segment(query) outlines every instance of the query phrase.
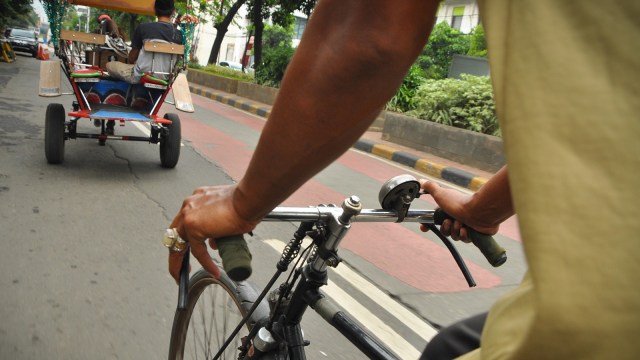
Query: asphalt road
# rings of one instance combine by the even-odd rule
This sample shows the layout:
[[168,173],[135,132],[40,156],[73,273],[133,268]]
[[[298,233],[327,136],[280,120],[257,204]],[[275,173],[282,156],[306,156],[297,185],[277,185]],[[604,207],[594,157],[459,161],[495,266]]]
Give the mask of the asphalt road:
[[[165,359],[178,290],[166,272],[166,250],[160,244],[160,236],[184,200],[197,186],[230,183],[242,175],[265,120],[194,95],[196,114],[181,114],[184,144],[178,166],[171,170],[160,168],[158,146],[139,142],[108,141],[106,146],[99,146],[96,140],[67,140],[64,165],[48,165],[44,155],[44,121],[47,104],[61,102],[69,111],[73,97],[38,98],[39,61],[21,55],[14,64],[0,63],[0,227],[3,235],[0,262],[0,359]],[[401,339],[411,345],[403,358],[411,358],[420,352],[430,335],[424,335],[430,324],[443,325],[488,308],[495,298],[516,285],[525,269],[518,239],[498,238],[510,253],[509,266],[493,270],[473,248],[461,248],[480,286],[468,290],[458,271],[437,240],[425,238],[414,224],[353,228],[354,237],[344,241],[343,262],[333,274],[330,295],[366,324],[370,330],[387,342]],[[377,192],[385,178],[412,171],[352,150],[289,199],[288,205],[314,205],[320,203],[340,203],[345,196],[357,193],[368,207],[377,207]],[[295,228],[291,223],[260,224],[249,243],[254,256],[254,282],[263,285],[275,270],[276,250]],[[305,336],[312,342],[308,355],[310,359],[361,359],[362,355],[311,311],[304,321]],[[140,128],[129,125],[115,128],[117,133],[140,135]],[[89,120],[79,122],[80,130],[96,131]],[[176,112],[171,105],[165,104],[161,112]],[[431,207],[430,202],[419,200],[420,206]]]

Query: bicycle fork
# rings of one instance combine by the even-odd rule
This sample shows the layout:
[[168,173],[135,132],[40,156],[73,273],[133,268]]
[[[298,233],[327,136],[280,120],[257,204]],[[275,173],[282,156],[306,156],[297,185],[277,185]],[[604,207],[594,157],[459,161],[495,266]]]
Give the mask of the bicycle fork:
[[255,359],[266,353],[272,352],[273,358],[278,359],[277,353],[285,346],[290,360],[302,360],[306,359],[304,347],[311,344],[304,339],[300,324],[305,311],[310,307],[315,310],[318,314],[343,335],[363,353],[370,359],[391,360],[398,358],[374,337],[364,330],[339,307],[335,303],[320,292],[319,288],[327,283],[327,271],[317,271],[307,264],[302,271],[302,276],[291,297],[291,301],[277,321],[260,329],[254,338],[254,346],[257,351],[250,359]]

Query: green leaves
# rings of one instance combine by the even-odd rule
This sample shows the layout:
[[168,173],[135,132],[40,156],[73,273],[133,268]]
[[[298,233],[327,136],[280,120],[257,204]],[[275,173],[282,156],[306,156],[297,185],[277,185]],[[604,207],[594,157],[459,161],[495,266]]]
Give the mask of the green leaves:
[[485,37],[485,33],[482,25],[478,25],[478,26],[474,28],[470,36],[470,46],[469,50],[467,54],[468,56],[487,57],[487,49]]
[[420,85],[426,80],[422,75],[422,71],[419,66],[414,64],[409,70],[397,92],[387,105],[387,109],[394,111],[406,112],[415,109],[415,94]]
[[5,26],[12,27],[32,27],[36,25],[36,21],[38,18],[31,5],[33,0],[0,0],[0,29],[4,29]]
[[256,69],[255,77],[256,83],[267,86],[278,87],[283,78],[285,71],[292,57],[295,50],[292,46],[292,41],[291,28],[287,29],[277,25],[265,27],[263,43],[264,48],[262,62]]
[[426,77],[432,79],[443,79],[447,77],[449,68],[451,64],[454,54],[473,56],[486,57],[487,52],[484,29],[481,24],[474,28],[471,34],[465,34],[451,27],[445,22],[440,22],[434,26],[428,42],[416,62],[425,72]]
[[469,36],[462,33],[460,31],[450,27],[446,22],[440,22],[434,26],[428,42],[422,52],[417,61],[418,65],[425,70],[427,77],[433,79],[442,79],[446,77],[454,54],[467,54],[470,47]]
[[468,75],[462,75],[462,79],[427,80],[417,91],[414,98],[415,110],[408,112],[409,115],[443,124],[496,136],[500,136],[500,131],[495,109],[492,86],[488,77],[480,77]]

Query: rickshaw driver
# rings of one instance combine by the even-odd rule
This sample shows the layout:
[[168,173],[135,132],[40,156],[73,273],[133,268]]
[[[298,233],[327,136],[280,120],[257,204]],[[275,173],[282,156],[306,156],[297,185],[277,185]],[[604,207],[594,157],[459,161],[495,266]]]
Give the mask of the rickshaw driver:
[[137,84],[144,73],[151,70],[152,63],[150,58],[139,56],[144,43],[149,40],[160,40],[172,43],[183,44],[183,40],[182,33],[175,27],[171,21],[175,9],[173,0],[155,0],[154,9],[157,21],[152,23],[144,23],[139,25],[134,32],[128,57],[128,64],[117,61],[107,62],[106,67],[109,75],[114,78],[125,81],[131,84]]

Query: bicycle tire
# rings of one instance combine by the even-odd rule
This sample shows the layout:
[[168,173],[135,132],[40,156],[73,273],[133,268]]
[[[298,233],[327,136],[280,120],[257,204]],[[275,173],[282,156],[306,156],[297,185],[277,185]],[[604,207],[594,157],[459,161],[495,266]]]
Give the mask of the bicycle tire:
[[[246,313],[246,309],[242,305],[243,301],[238,295],[237,285],[223,272],[220,279],[216,279],[204,270],[200,270],[191,277],[188,287],[188,300],[187,307],[184,311],[176,310],[171,335],[169,354],[169,359],[174,360],[212,358]],[[237,359],[242,338],[249,334],[251,323],[239,332],[219,359]]]

